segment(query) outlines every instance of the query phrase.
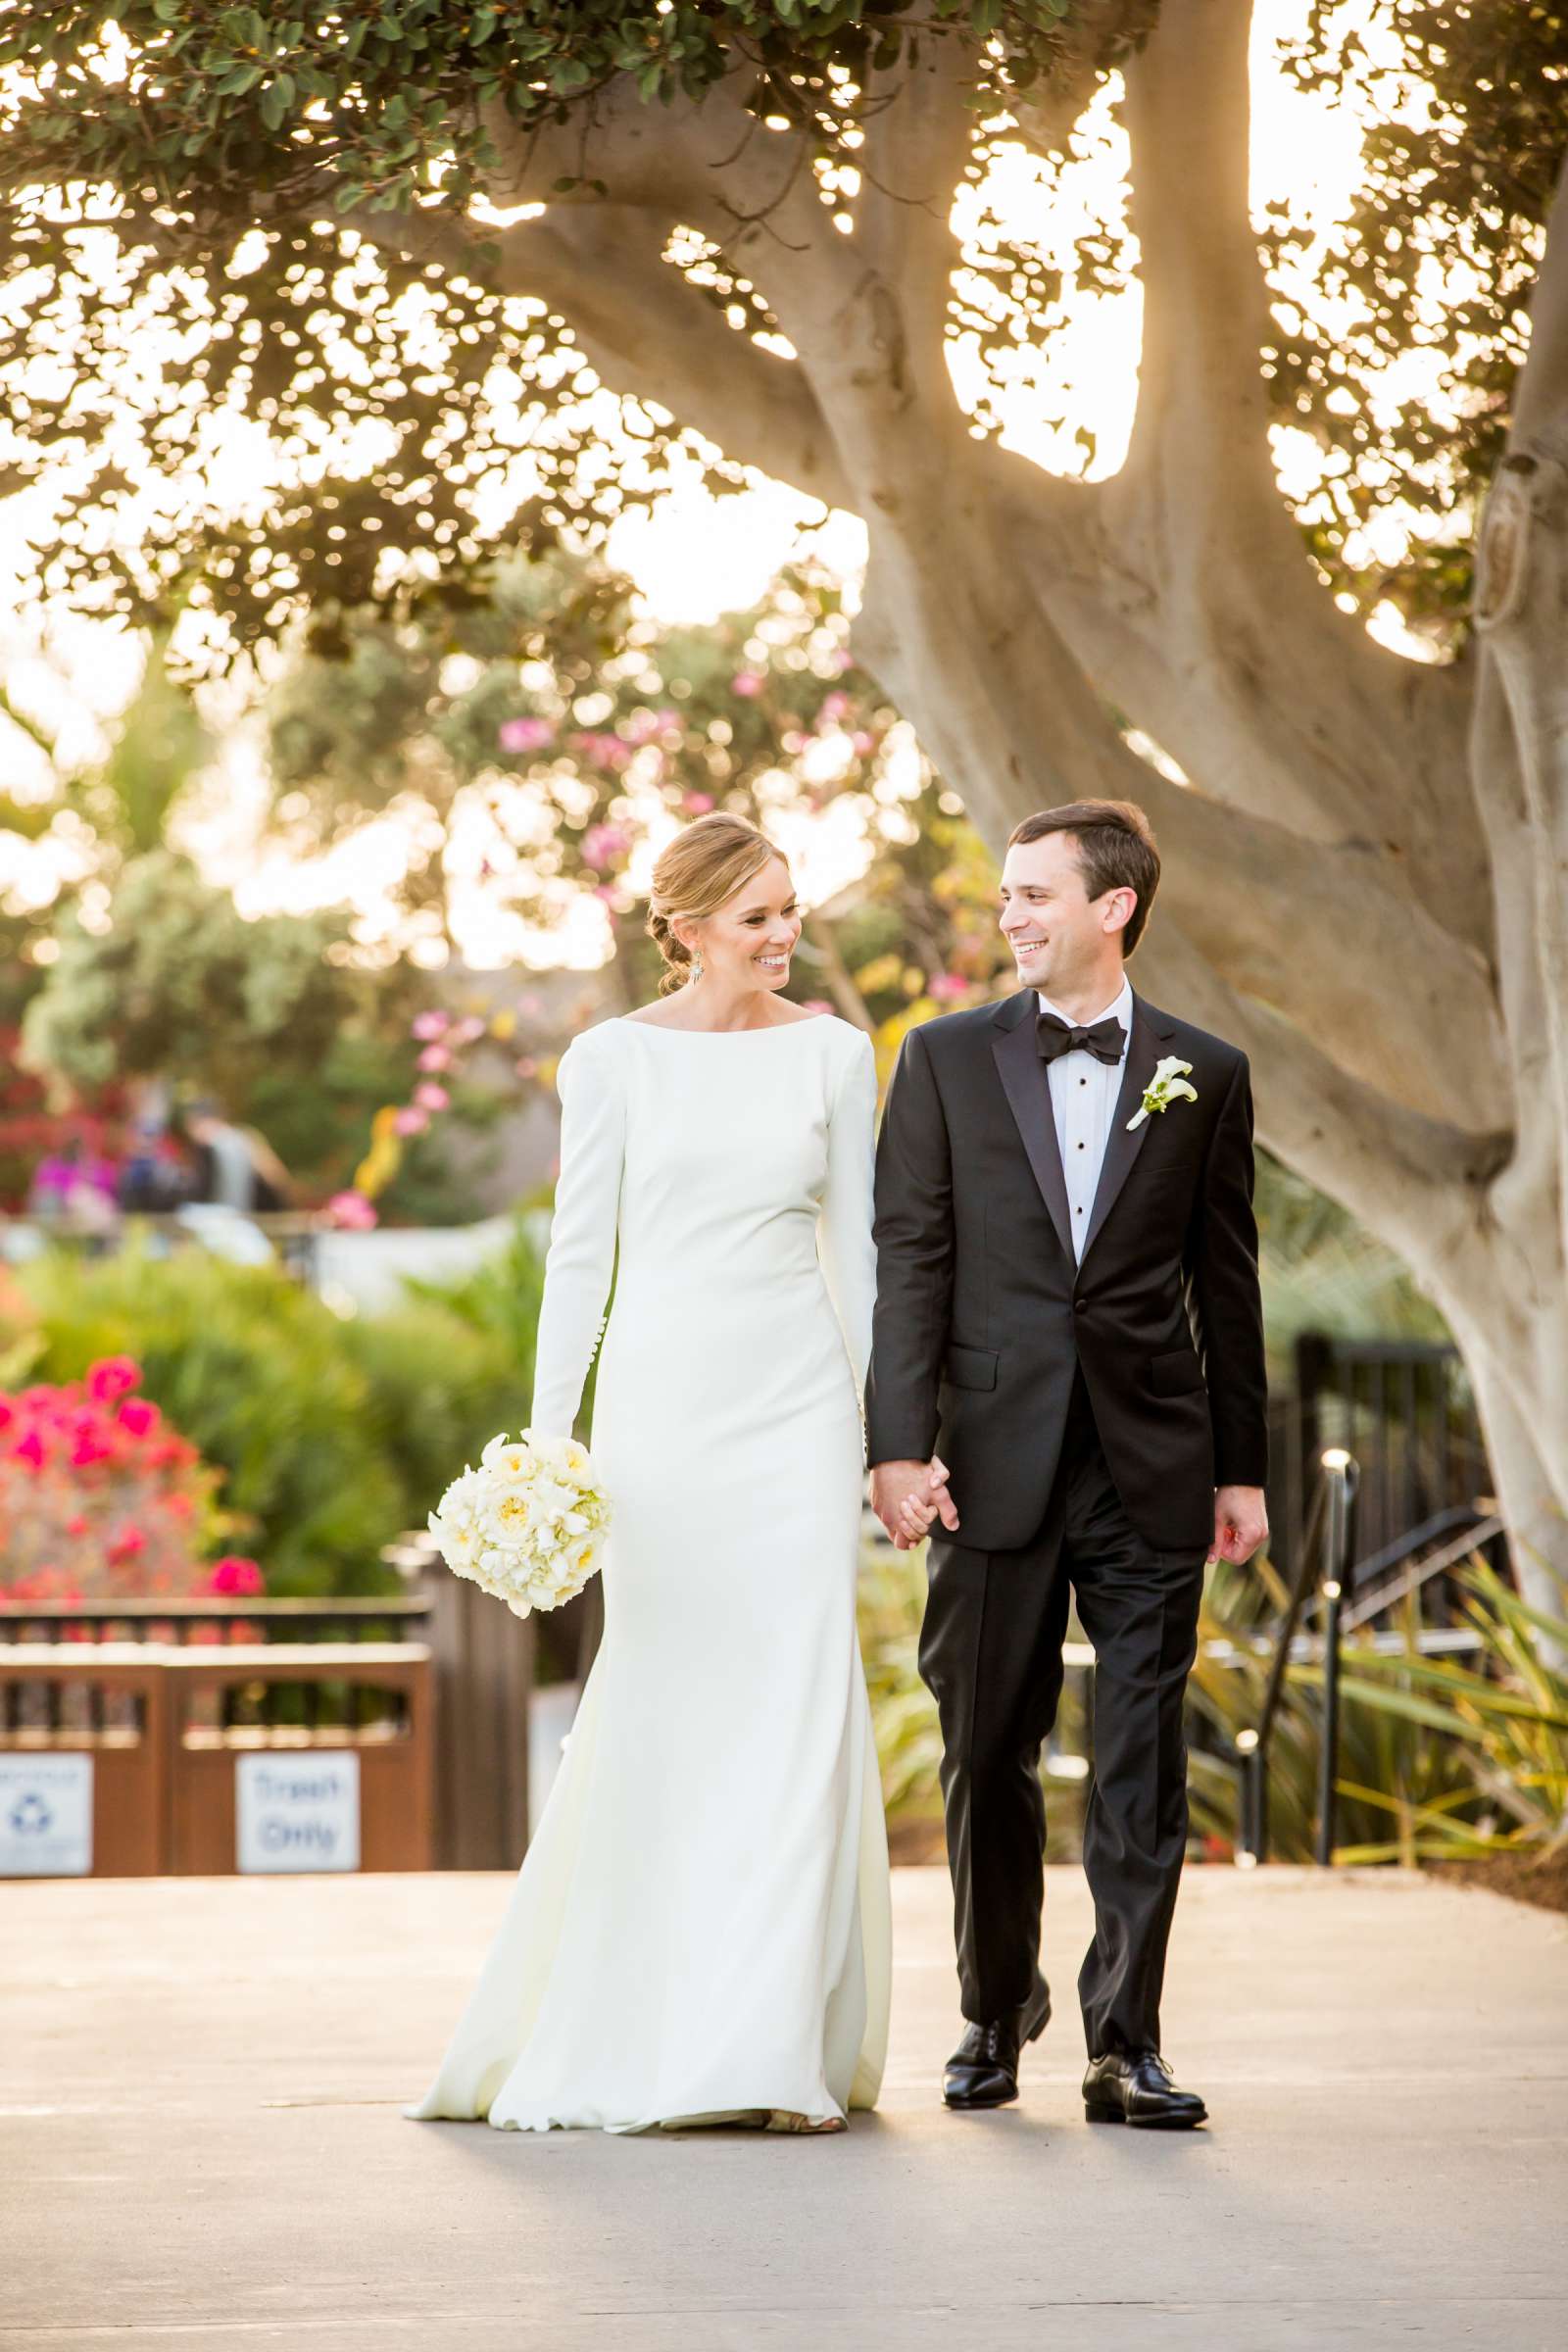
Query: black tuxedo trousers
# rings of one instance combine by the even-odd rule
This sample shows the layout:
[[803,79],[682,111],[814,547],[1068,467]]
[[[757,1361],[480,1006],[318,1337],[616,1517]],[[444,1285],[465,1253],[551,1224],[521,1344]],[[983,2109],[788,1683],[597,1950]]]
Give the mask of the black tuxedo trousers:
[[933,1541],[919,1667],[939,1705],[944,1746],[942,1778],[963,2015],[981,2024],[1004,2017],[1026,2001],[1033,1984],[1041,1938],[1045,1812],[1037,1760],[1054,1720],[1063,1678],[1062,1648],[1071,1595],[1097,1655],[1093,1723],[1093,1767],[1082,1856],[1096,1905],[1096,1935],[1078,1977],[1089,2055],[1160,2046],[1159,2006],[1167,1944],[1188,1833],[1183,1695],[1195,1651],[1206,1547],[1159,1552],[1134,1529],[1107,1466],[1081,1370],[1073,1378],[1059,1460],[1042,1524],[1029,1542],[1011,1550],[976,1550],[946,1537]]

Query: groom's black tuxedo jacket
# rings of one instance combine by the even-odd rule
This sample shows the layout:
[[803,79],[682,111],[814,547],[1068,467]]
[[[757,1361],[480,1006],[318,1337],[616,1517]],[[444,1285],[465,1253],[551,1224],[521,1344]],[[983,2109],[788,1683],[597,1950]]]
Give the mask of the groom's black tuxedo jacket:
[[[1252,1116],[1247,1057],[1232,1046],[1135,998],[1132,1033],[1081,1262],[1076,1264],[1046,1064],[1036,1049],[1034,989],[998,1004],[935,1019],[905,1037],[876,1147],[877,1302],[866,1396],[870,1463],[943,1456],[961,1522],[956,1542],[979,1550],[1013,1549],[1039,1533],[1056,1471],[1074,1370],[1081,1363],[1102,1446],[1118,1492],[1138,1534],[1159,1550],[1191,1550],[1211,1541],[1215,1484],[1263,1485],[1266,1473],[1266,1386],[1252,1195]],[[1197,1101],[1178,1101],[1128,1130],[1158,1060],[1169,1054],[1190,1062]]]

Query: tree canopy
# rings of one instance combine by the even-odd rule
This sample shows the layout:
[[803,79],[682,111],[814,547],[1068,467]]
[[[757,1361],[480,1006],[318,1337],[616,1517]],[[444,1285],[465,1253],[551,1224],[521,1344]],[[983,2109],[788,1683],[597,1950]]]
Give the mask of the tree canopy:
[[[592,252],[499,233],[518,201],[584,216],[642,196],[636,157],[605,157],[602,131],[629,87],[651,114],[722,97],[737,152],[709,157],[721,219],[701,227],[676,216],[646,251],[650,304],[667,276],[703,305],[702,368],[760,378],[789,367],[766,292],[727,251],[723,223],[753,220],[745,174],[760,149],[783,144],[824,210],[849,227],[922,47],[965,50],[967,120],[953,177],[978,187],[1001,145],[1021,141],[1057,168],[1074,150],[1086,97],[1147,38],[1156,0],[934,0],[913,9],[795,0],[773,5],[313,0],[250,9],[206,0],[0,0],[0,266],[8,290],[0,357],[10,421],[0,440],[0,490],[46,474],[58,494],[57,534],[39,562],[51,589],[145,623],[192,608],[212,615],[207,658],[276,635],[305,611],[324,651],[341,646],[344,609],[481,594],[496,552],[592,532],[657,484],[673,436],[695,422],[712,478],[733,484],[739,460],[789,461],[723,431],[722,402],[699,417],[623,381],[620,416],[636,457],[606,467],[590,317],[552,299]],[[1285,207],[1259,227],[1278,286],[1257,353],[1275,415],[1319,442],[1324,464],[1298,515],[1324,574],[1367,606],[1393,592],[1413,615],[1453,615],[1467,592],[1472,495],[1497,462],[1544,219],[1565,142],[1568,29],[1553,7],[1400,0],[1383,16],[1397,42],[1372,43],[1336,0],[1310,0],[1293,70],[1365,110],[1364,177],[1349,220],[1328,233]],[[947,337],[973,336],[983,365],[1060,326],[1063,276],[1036,242],[995,236],[982,220],[949,289]],[[1078,239],[1072,281],[1089,292],[1124,285],[1138,264],[1125,224],[1108,219]],[[1383,507],[1416,502],[1424,523],[1394,561],[1369,558],[1360,527]],[[1430,347],[1443,364],[1413,398],[1387,396],[1396,362]],[[901,200],[921,216],[944,205],[936,182]],[[829,466],[806,487],[847,495]],[[996,433],[981,390],[975,431]]]

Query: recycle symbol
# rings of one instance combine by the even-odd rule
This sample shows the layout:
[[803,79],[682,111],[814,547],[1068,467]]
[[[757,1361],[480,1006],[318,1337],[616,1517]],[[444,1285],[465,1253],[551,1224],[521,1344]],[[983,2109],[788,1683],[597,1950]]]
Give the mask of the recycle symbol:
[[22,1793],[13,1806],[9,1818],[9,1827],[19,1834],[46,1832],[53,1820],[52,1810],[44,1796],[36,1790],[26,1790]]

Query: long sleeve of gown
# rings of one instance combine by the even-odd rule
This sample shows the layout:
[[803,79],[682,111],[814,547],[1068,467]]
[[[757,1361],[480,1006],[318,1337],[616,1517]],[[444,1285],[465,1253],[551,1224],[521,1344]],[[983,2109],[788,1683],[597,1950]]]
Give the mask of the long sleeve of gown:
[[862,1392],[870,1353],[876,1271],[873,1232],[873,1191],[877,1071],[870,1039],[861,1035],[846,1054],[829,1119],[827,1174],[818,1225],[818,1255],[851,1359],[858,1393]]
[[613,1273],[624,1151],[625,1115],[620,1074],[608,1040],[588,1031],[570,1044],[559,1066],[557,1084],[562,1106],[560,1168],[538,1328],[531,1429],[544,1436],[570,1436],[603,1324]]

